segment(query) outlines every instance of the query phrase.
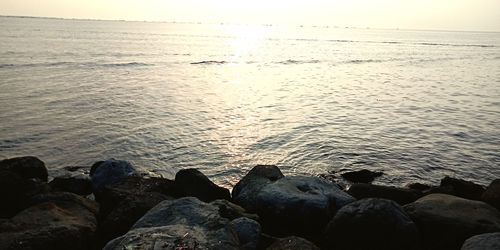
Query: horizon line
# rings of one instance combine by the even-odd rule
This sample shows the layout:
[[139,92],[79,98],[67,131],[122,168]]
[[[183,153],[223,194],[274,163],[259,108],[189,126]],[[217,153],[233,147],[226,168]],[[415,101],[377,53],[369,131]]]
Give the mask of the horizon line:
[[496,31],[474,30],[464,30],[442,29],[431,29],[409,28],[386,28],[370,27],[346,26],[318,24],[279,24],[261,23],[257,24],[247,23],[218,22],[187,21],[179,21],[139,20],[115,19],[84,18],[69,18],[65,17],[45,16],[14,15],[10,15],[0,14],[0,17],[9,18],[22,18],[45,19],[67,20],[84,21],[100,21],[123,22],[136,22],[159,23],[193,24],[205,24],[228,25],[247,25],[270,26],[282,26],[304,27],[323,28],[354,29],[364,29],[387,30],[410,31],[418,31],[441,32],[485,33],[500,33],[500,30]]

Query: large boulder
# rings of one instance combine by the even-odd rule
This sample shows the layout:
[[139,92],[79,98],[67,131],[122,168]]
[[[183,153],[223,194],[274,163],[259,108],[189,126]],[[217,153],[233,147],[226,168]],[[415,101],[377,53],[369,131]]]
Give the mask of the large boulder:
[[498,233],[490,233],[477,235],[470,238],[466,240],[462,246],[461,250],[489,250],[500,249],[500,232],[496,232]]
[[88,175],[80,174],[75,175],[61,176],[55,177],[51,182],[50,180],[49,185],[53,191],[68,192],[74,193],[80,195],[90,195],[92,192],[92,184],[91,180]]
[[305,176],[282,177],[281,173],[278,168],[266,166],[258,166],[250,171],[237,186],[237,190],[233,190],[233,200],[247,210],[255,212],[259,215],[264,231],[272,235],[282,236],[295,235],[305,237],[309,239],[316,240],[336,211],[343,206],[355,200],[355,199],[341,190],[334,184],[317,177]]
[[248,172],[234,187],[232,191],[232,197],[234,202],[240,205],[248,211],[253,212],[256,210],[256,198],[261,189],[268,184],[276,181],[284,177],[284,176],[278,167],[271,165],[257,165]]
[[136,221],[140,219],[144,214],[163,200],[171,199],[176,193],[173,181],[161,178],[143,178],[136,176],[127,177],[120,182],[103,187],[100,192],[96,194],[96,199],[101,206],[98,218],[99,222],[98,235],[98,243],[102,246],[110,240],[126,233]]
[[61,250],[70,249],[83,250],[93,248],[92,244],[95,234],[97,223],[95,216],[97,212],[97,205],[92,201],[70,193],[53,193],[36,196],[32,199],[33,205],[19,213],[11,219],[0,222],[0,249],[44,249]]
[[228,189],[218,186],[211,181],[202,173],[196,169],[185,169],[178,171],[175,177],[175,184],[179,192],[181,192],[183,196],[192,196],[197,198],[203,201],[208,202],[219,199],[230,199],[230,193]]
[[307,240],[299,237],[293,236],[289,236],[291,237],[281,238],[277,239],[276,241],[269,246],[266,250],[318,250],[321,248],[319,248],[315,245]]
[[46,182],[48,178],[48,173],[46,168],[44,162],[36,157],[32,156],[27,156],[23,157],[19,157],[7,159],[0,161],[0,171],[10,171],[15,173],[21,177],[25,179],[31,179],[35,178]]
[[459,249],[465,240],[474,235],[485,233],[500,231],[500,212],[484,202],[469,200],[445,194],[431,194],[421,198],[414,202],[404,206],[406,211],[417,225],[421,234],[425,249]]
[[452,190],[452,193],[456,196],[461,197],[466,199],[479,200],[481,199],[481,196],[485,190],[483,186],[476,184],[472,182],[454,178],[447,176],[441,180],[440,187],[446,187]]
[[491,205],[499,210],[500,210],[500,179],[496,179],[487,187],[486,191],[482,194],[481,199],[483,201]]
[[383,173],[381,172],[376,172],[365,169],[362,170],[354,171],[343,173],[341,175],[343,178],[351,182],[358,183],[371,183],[375,178],[383,175]]
[[2,200],[0,207],[0,218],[9,218],[13,216],[30,205],[30,200],[32,196],[42,193],[50,192],[50,187],[44,182],[37,179],[27,179],[20,176],[14,172],[8,171],[0,170],[0,196]]
[[358,199],[369,198],[382,198],[392,200],[402,205],[413,202],[414,201],[421,197],[421,192],[412,189],[406,188],[402,188],[386,186],[375,185],[371,184],[360,183],[356,183],[351,186],[347,192],[354,197]]
[[159,247],[167,249],[255,249],[258,244],[258,240],[261,232],[259,224],[253,220],[243,217],[232,220],[221,216],[218,206],[203,202],[194,197],[179,198],[181,199],[163,201],[145,214],[132,228],[127,234],[113,240],[106,245],[104,249],[126,249],[130,248],[151,249],[156,249]]
[[129,162],[121,160],[110,159],[105,161],[100,161],[93,164],[91,168],[90,175],[92,183],[92,188],[94,193],[100,192],[105,186],[117,183],[128,177],[138,175],[136,169]]
[[349,204],[341,208],[330,223],[326,231],[327,242],[329,249],[333,249],[382,250],[386,250],[413,249],[417,246],[419,238],[417,227],[400,205],[390,200],[374,198],[367,198]]

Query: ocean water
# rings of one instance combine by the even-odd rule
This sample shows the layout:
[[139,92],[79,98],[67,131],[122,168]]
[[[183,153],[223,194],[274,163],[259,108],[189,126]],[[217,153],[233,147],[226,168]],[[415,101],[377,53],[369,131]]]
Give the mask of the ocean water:
[[68,165],[89,165],[98,160],[113,158],[128,160],[144,170],[171,178],[180,168],[197,167],[220,185],[231,186],[255,164],[276,164],[287,174],[317,174],[365,168],[385,172],[376,182],[393,185],[402,185],[413,182],[436,183],[446,175],[462,178],[486,185],[493,179],[500,178],[500,33],[357,29],[330,27],[302,27],[70,20],[0,17],[0,158],[34,154],[44,160],[51,172]]

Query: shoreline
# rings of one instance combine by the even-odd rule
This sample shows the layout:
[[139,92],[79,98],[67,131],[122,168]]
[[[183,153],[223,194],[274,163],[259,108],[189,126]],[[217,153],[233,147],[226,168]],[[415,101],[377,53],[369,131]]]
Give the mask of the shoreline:
[[[384,173],[362,170],[342,173],[340,177],[327,174],[317,176],[285,175],[275,165],[256,165],[231,190],[217,185],[197,169],[183,169],[177,172],[173,180],[142,175],[130,162],[112,159],[94,163],[87,174],[77,173],[81,168],[66,168],[67,174],[50,179],[45,163],[37,158],[29,156],[0,160],[0,189],[4,202],[0,212],[0,249],[68,249],[126,249],[131,248],[156,249],[161,242],[161,249],[428,249],[492,249],[477,246],[500,246],[500,179],[496,179],[488,187],[445,176],[439,185],[432,186],[416,183],[403,187],[370,184]],[[338,184],[338,177],[351,184],[348,189]]]

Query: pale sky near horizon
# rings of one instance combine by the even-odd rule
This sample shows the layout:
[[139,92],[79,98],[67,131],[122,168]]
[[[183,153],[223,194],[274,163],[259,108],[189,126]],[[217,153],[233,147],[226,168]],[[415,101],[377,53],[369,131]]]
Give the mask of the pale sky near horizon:
[[239,0],[44,0],[0,0],[0,15],[42,16],[47,17],[131,20],[162,21],[212,22],[260,24],[322,25],[385,28],[453,30],[500,31],[500,0],[350,0],[251,0],[247,1]]

